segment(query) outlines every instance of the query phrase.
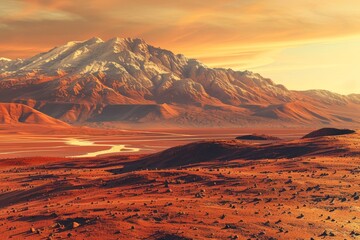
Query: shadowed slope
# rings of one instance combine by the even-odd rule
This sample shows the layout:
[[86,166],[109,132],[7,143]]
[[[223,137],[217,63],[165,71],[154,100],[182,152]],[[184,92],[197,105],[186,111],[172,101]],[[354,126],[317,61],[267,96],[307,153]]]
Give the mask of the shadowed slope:
[[313,139],[303,139],[262,144],[246,143],[242,141],[234,140],[227,141],[221,140],[207,141],[197,142],[168,149],[162,152],[148,156],[135,163],[129,165],[124,168],[125,171],[140,169],[171,168],[212,161],[226,161],[238,159],[256,160],[267,159],[293,158],[307,156],[337,156],[344,155],[359,156],[360,152],[356,145],[360,140],[359,133],[351,135],[332,137],[325,137]]
[[273,140],[281,140],[280,138],[272,136],[261,134],[253,134],[249,135],[244,135],[236,137],[236,139],[241,140],[256,140],[260,141]]
[[355,131],[354,130],[346,129],[327,128],[326,128],[322,128],[322,129],[317,130],[310,133],[304,136],[303,138],[313,138],[326,136],[330,136],[343,135],[355,133]]
[[109,105],[104,108],[101,113],[90,120],[95,122],[108,121],[134,121],[132,122],[151,120],[167,119],[175,117],[178,115],[178,112],[174,109],[166,104],[160,104],[138,105],[135,104],[131,105]]
[[68,126],[67,124],[59,120],[55,119],[32,108],[22,104],[8,103],[0,103],[0,124],[15,124],[19,123],[36,124],[50,125],[63,126]]

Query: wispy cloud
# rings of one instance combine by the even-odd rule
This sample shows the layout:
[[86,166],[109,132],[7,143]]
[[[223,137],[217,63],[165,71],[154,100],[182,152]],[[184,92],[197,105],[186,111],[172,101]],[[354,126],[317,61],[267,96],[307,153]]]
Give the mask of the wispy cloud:
[[162,47],[200,59],[210,66],[215,66],[241,68],[253,68],[268,65],[275,61],[278,53],[285,49],[303,45],[309,43],[331,41],[357,37],[360,33],[360,2],[356,0],[316,0],[299,0],[295,1],[275,0],[211,0],[205,1],[183,0],[179,1],[157,0],[61,0],[2,0],[0,11],[0,54],[8,57],[29,56],[33,51],[11,51],[12,46],[17,46],[23,49],[36,49],[40,50],[62,44],[70,40],[81,40],[96,36],[106,39],[114,36],[135,37],[141,37],[153,45]]
[[[58,1],[28,0],[3,0],[2,7],[0,14],[1,23],[9,25],[15,30],[11,34],[22,37],[22,26],[30,27],[25,23],[38,21],[31,26],[35,31],[44,26],[43,22],[58,21],[58,43],[79,37],[86,38],[94,33],[105,38],[116,35],[120,35],[144,38],[150,42],[177,50],[189,53],[201,46],[205,48],[218,48],[222,46],[237,49],[241,46],[273,45],[286,44],[293,42],[301,43],[308,40],[329,38],[352,35],[360,33],[360,12],[355,10],[360,8],[360,2],[353,0],[344,1],[334,0],[330,2],[323,0],[313,1],[303,0],[290,2],[282,0],[222,0],[194,1],[190,0],[174,1],[157,0],[153,1],[138,0],[102,1],[98,0]],[[73,25],[68,25],[70,20]],[[0,33],[1,36],[8,33]]]
[[[4,24],[10,25],[13,23],[18,21],[23,22],[46,21],[59,21],[80,20],[81,18],[80,16],[57,8],[61,5],[54,4],[50,4],[52,1],[33,1],[7,0],[3,0],[2,4],[2,8],[0,10],[0,21]],[[45,2],[49,4],[43,4]]]

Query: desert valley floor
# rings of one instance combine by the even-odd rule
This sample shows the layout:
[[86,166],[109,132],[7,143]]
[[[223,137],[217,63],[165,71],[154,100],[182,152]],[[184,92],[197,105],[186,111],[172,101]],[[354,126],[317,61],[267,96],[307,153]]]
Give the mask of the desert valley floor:
[[[28,130],[18,127],[11,129],[3,129],[0,144],[0,225],[1,239],[160,239],[166,240],[191,239],[360,239],[360,132],[348,135],[319,137],[308,139],[299,139],[310,130],[281,130],[265,133],[279,137],[284,140],[263,142],[235,140],[236,136],[255,132],[254,129],[243,130],[223,129],[215,131],[199,130],[190,132],[186,130],[141,132],[137,131],[99,133],[82,129],[82,136],[75,130],[61,132],[44,130],[33,136]],[[99,156],[81,157],[91,153],[103,153],[114,146],[124,145],[128,151],[120,154],[108,153]]]
[[38,125],[26,126],[17,125],[12,127],[7,126],[3,128],[0,127],[0,159],[8,158],[27,157],[45,156],[50,157],[74,157],[115,155],[119,153],[124,154],[146,154],[158,152],[168,148],[196,141],[212,139],[233,139],[238,136],[244,134],[251,134],[255,132],[263,132],[276,135],[284,139],[293,139],[302,136],[311,130],[307,129],[277,129],[273,130],[267,129],[185,129],[167,129],[135,130],[106,130],[90,128],[69,128],[59,129],[40,127]]

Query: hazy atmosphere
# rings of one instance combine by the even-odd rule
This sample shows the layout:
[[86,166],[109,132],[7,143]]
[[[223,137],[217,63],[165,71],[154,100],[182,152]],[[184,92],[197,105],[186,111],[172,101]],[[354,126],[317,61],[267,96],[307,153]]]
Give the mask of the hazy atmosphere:
[[293,1],[275,0],[224,0],[192,1],[188,0],[174,1],[156,0],[152,1],[126,0],[81,0],[77,1],[27,0],[1,0],[0,17],[0,57],[12,58],[26,58],[73,40],[85,40],[95,36],[107,40],[115,36],[141,38],[150,44],[200,60],[210,67],[220,67],[241,70],[247,69],[261,74],[294,90],[315,89],[325,89],[344,94],[354,93],[360,86],[360,10],[360,2],[355,0],[312,1],[308,0]]

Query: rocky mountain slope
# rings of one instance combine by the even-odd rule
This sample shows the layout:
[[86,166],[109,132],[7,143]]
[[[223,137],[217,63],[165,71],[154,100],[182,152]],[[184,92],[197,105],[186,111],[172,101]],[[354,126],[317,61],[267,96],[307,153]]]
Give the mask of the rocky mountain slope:
[[0,103],[0,124],[17,124],[21,123],[32,124],[37,124],[50,125],[61,126],[65,127],[69,125],[59,120],[55,119],[32,108],[25,105],[13,103]]
[[94,38],[81,42],[71,42],[24,60],[0,59],[0,102],[21,102],[52,116],[69,122],[108,121],[146,122],[154,120],[162,120],[176,124],[211,125],[232,125],[277,122],[299,124],[307,124],[312,123],[325,124],[360,123],[360,114],[353,110],[360,110],[360,95],[345,96],[325,91],[291,91],[258,74],[247,71],[242,72],[229,69],[212,69],[193,59],[188,59],[182,55],[149,45],[141,39],[115,38],[105,41],[98,38]]

